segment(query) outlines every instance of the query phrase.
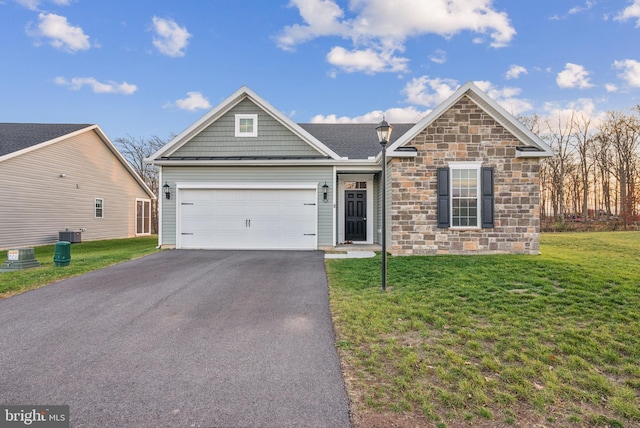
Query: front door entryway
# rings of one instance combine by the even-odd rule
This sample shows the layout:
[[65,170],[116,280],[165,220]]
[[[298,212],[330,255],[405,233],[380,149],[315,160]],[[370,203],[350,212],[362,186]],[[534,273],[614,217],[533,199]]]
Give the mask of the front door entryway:
[[366,218],[367,214],[367,190],[345,190],[345,241],[367,241],[367,236]]

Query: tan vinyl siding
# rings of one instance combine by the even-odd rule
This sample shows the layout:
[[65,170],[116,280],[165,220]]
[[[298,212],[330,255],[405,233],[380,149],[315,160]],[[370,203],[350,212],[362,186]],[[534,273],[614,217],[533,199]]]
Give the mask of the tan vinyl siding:
[[[32,151],[10,159],[0,162],[0,207],[0,248],[40,245],[57,242],[58,232],[66,230],[77,231],[83,229],[82,240],[93,240],[135,236],[136,198],[148,200],[149,196],[145,192],[94,131],[90,130],[74,137]],[[95,198],[104,199],[104,218],[95,218]]]
[[[197,135],[171,155],[171,157],[228,157],[251,156],[270,156],[274,157],[293,156],[322,156],[319,152],[309,145],[272,117],[249,100],[245,99]],[[235,114],[258,114],[258,137],[235,137]]]
[[318,246],[324,246],[333,245],[333,191],[328,191],[329,202],[323,202],[322,185],[326,182],[331,184],[333,177],[333,167],[327,167],[190,167],[166,167],[162,168],[163,179],[171,186],[172,196],[170,200],[162,199],[162,240],[161,245],[176,245],[176,202],[175,183],[223,183],[227,182],[240,183],[318,183]]

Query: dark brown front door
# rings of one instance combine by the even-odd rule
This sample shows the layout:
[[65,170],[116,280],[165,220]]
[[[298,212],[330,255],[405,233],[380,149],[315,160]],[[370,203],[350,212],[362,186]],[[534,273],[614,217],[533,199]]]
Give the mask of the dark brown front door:
[[366,197],[366,190],[345,190],[345,210],[346,214],[345,229],[345,241],[366,241],[367,238],[366,233],[366,208],[367,204]]

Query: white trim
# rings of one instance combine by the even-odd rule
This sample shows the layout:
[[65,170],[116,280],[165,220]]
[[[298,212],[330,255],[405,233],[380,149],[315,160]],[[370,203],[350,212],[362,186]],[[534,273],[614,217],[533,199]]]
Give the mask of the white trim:
[[[135,236],[146,236],[151,235],[151,199],[137,198],[135,200],[135,205],[134,209],[135,213]],[[138,225],[137,221],[138,207],[138,202],[143,202],[143,214],[145,214],[144,205],[145,202],[149,204],[149,207],[146,218],[149,232],[144,233],[144,216],[143,219],[143,232],[138,234],[137,229]]]
[[337,244],[338,237],[337,220],[338,222],[337,215],[337,206],[338,208],[337,199],[338,192],[337,187],[337,169],[334,165],[333,169],[332,190],[332,201],[333,205],[332,212],[332,245],[335,247]]
[[295,190],[310,189],[314,189],[318,190],[319,183],[315,182],[299,183],[293,183],[287,182],[283,183],[279,182],[176,182],[176,193],[178,190],[191,189],[253,189],[258,190],[262,189],[269,190],[282,190],[291,189]]
[[[161,247],[163,244],[163,230],[164,228],[162,223],[163,217],[162,212],[163,214],[163,208],[165,196],[162,191],[159,191],[158,204],[157,208],[158,212],[157,211],[158,225],[158,247]],[[158,180],[158,184],[160,188],[163,183],[163,168],[159,166]]]
[[338,172],[338,189],[337,198],[339,198],[338,210],[338,228],[336,245],[345,241],[345,189],[344,182],[366,181],[367,185],[366,191],[367,199],[367,237],[366,241],[353,241],[357,244],[374,244],[374,220],[375,216],[374,205],[374,174],[351,174]]
[[[482,215],[481,211],[482,207],[481,180],[481,174],[482,162],[476,161],[474,162],[449,162],[448,165],[450,172],[449,194],[451,195],[449,199],[449,209],[450,215],[449,220],[450,224],[449,228],[456,230],[476,230],[481,229]],[[476,190],[477,212],[476,211],[477,223],[475,226],[453,226],[453,182],[454,182],[452,170],[476,170]]]
[[[235,137],[258,137],[258,114],[235,114]],[[245,132],[241,131],[240,127],[242,126],[240,122],[244,119],[252,119],[252,132]]]
[[387,153],[387,157],[402,158],[408,158],[417,157],[417,151],[393,151]]

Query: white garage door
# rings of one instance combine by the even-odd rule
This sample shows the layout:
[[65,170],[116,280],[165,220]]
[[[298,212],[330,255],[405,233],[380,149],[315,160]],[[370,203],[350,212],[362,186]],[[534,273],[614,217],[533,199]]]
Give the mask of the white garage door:
[[181,189],[178,204],[178,248],[205,249],[280,249],[313,250],[317,249],[317,223],[316,188],[311,189]]

